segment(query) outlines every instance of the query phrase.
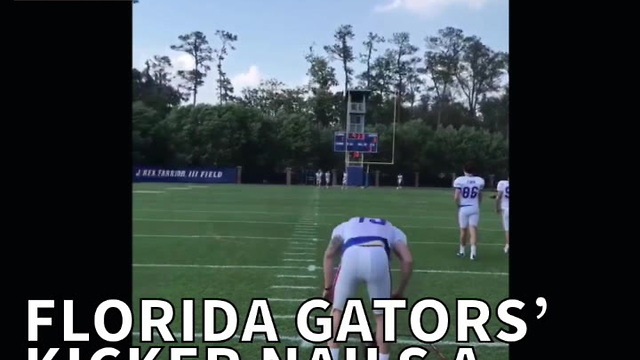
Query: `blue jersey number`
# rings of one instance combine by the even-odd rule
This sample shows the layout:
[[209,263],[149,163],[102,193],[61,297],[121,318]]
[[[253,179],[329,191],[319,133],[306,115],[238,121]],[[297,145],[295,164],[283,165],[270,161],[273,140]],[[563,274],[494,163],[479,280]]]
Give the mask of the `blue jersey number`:
[[507,186],[504,191],[504,197],[508,199],[509,197],[509,186]]
[[359,223],[363,223],[367,219],[370,223],[378,225],[384,225],[386,224],[386,220],[382,219],[360,217],[359,219]]
[[477,197],[478,195],[478,187],[474,187],[476,186],[472,187],[466,187],[462,188],[461,193],[462,197],[465,199],[473,199]]

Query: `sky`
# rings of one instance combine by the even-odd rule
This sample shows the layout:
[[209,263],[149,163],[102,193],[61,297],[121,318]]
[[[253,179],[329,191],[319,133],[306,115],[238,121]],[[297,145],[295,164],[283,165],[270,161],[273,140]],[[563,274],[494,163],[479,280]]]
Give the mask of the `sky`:
[[[497,51],[508,51],[509,40],[508,33],[508,0],[235,0],[140,0],[133,8],[133,67],[142,68],[145,61],[156,55],[165,55],[171,58],[175,70],[193,68],[193,62],[188,55],[170,49],[170,45],[179,44],[178,36],[195,31],[203,31],[214,49],[219,43],[215,35],[216,30],[225,30],[237,35],[236,50],[231,51],[223,66],[239,95],[241,88],[259,85],[261,80],[275,78],[290,86],[306,85],[308,65],[303,56],[313,44],[317,52],[323,52],[322,46],[332,44],[334,31],[342,24],[352,24],[355,35],[353,44],[356,54],[363,49],[362,43],[370,31],[389,38],[395,32],[408,32],[414,45],[420,47],[419,54],[424,54],[424,37],[437,34],[438,29],[450,26],[462,29],[465,34],[479,36],[486,45]],[[198,102],[213,103],[217,101],[214,66],[198,95]],[[338,80],[342,77],[340,64],[336,61],[333,65],[337,69]],[[355,64],[356,72],[362,71],[361,64]]]

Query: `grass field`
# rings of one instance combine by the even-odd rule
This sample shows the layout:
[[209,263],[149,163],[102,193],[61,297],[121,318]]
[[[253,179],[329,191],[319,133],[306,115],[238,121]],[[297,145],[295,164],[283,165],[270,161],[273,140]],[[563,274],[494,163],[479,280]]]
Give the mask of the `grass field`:
[[[322,255],[333,227],[352,216],[381,217],[387,219],[405,231],[415,258],[415,272],[406,295],[411,303],[423,297],[436,297],[447,304],[451,314],[449,333],[439,345],[446,357],[454,359],[457,346],[455,339],[455,298],[481,298],[491,305],[492,317],[487,328],[492,338],[503,325],[494,317],[497,304],[508,296],[508,257],[503,254],[503,235],[499,217],[493,210],[493,203],[486,196],[481,217],[478,261],[456,258],[458,234],[455,208],[452,203],[452,194],[449,190],[376,188],[341,190],[337,188],[326,189],[307,186],[268,186],[234,185],[194,186],[169,184],[134,184],[133,205],[133,280],[134,308],[141,298],[163,298],[176,304],[176,318],[172,329],[177,333],[181,330],[180,302],[182,298],[224,298],[234,301],[241,316],[239,335],[252,298],[269,298],[275,321],[283,342],[277,346],[283,360],[285,346],[301,346],[299,359],[310,359],[312,345],[301,342],[296,333],[294,313],[302,300],[322,295]],[[479,360],[508,360],[508,346],[497,342],[488,344],[477,344],[476,355]],[[256,342],[224,344],[238,350],[242,359],[256,360],[261,358],[261,347],[266,344],[263,336],[256,336]],[[398,316],[398,332],[402,344],[393,346],[391,359],[397,358],[398,351],[411,343],[418,344],[411,336],[408,325],[408,312],[399,311]],[[426,312],[423,320],[425,330],[433,330],[435,317],[431,312]],[[196,300],[195,331],[202,332],[202,316]],[[167,350],[158,358],[169,359]],[[201,349],[199,358],[205,359],[205,351]],[[203,345],[198,337],[195,343]],[[135,337],[134,346],[140,345]],[[139,315],[135,309],[136,323]],[[152,345],[142,344],[143,349]]]

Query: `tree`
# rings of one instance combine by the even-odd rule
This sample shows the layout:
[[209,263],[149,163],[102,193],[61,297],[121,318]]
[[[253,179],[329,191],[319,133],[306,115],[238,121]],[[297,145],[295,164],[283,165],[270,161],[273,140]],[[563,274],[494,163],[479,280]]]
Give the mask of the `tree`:
[[365,70],[359,77],[364,84],[367,89],[369,89],[371,85],[371,65],[373,53],[377,51],[376,44],[384,43],[385,38],[379,35],[372,32],[369,32],[366,39],[363,43],[365,50],[364,52],[360,54],[360,59],[362,63],[366,66]]
[[334,95],[331,91],[331,87],[338,85],[336,78],[335,69],[330,64],[327,58],[315,53],[312,46],[305,58],[309,64],[309,68],[306,74],[310,77],[309,88],[313,96],[312,101],[312,106],[318,125],[323,126],[327,126],[339,120],[341,112],[339,106],[336,110],[336,103]]
[[459,86],[466,99],[470,117],[475,118],[477,115],[477,106],[480,98],[492,92],[498,91],[500,87],[500,80],[506,69],[506,54],[494,51],[482,43],[480,39],[474,36],[465,37],[462,59],[456,77]]
[[141,71],[137,69],[133,69],[132,73],[133,83],[133,100],[142,102],[147,106],[155,110],[160,116],[164,116],[174,107],[179,105],[183,97],[179,90],[171,84],[172,75],[171,70],[171,62],[169,58],[165,56],[153,56],[155,58],[145,61],[145,68]]
[[217,63],[216,65],[218,76],[217,82],[218,86],[218,98],[221,103],[225,103],[234,99],[233,94],[234,90],[230,80],[227,76],[222,67],[223,61],[225,60],[229,50],[235,50],[234,42],[238,40],[238,36],[223,30],[217,30],[216,34],[221,42],[220,48],[215,50]]
[[407,92],[407,87],[406,83],[414,64],[420,61],[414,55],[418,50],[418,48],[410,43],[410,35],[406,32],[400,32],[398,33],[394,33],[390,42],[396,47],[388,50],[389,56],[394,58],[395,60],[393,67],[395,75],[395,88],[397,113],[401,113],[401,105]]
[[180,70],[177,74],[185,83],[183,86],[192,97],[194,106],[197,102],[198,89],[204,84],[204,80],[210,68],[209,64],[212,60],[212,50],[206,37],[201,31],[195,31],[189,34],[181,35],[178,37],[181,43],[177,45],[171,45],[172,50],[186,53],[192,57],[194,61],[194,67],[190,70]]
[[442,124],[442,115],[444,107],[448,106],[449,102],[453,100],[453,93],[460,66],[461,57],[465,46],[464,40],[465,38],[462,30],[451,27],[438,30],[438,36],[429,36],[425,38],[427,49],[424,55],[425,65],[421,72],[427,74],[430,80],[431,85],[428,90],[435,91],[435,107],[437,111],[437,125]]
[[344,75],[344,94],[346,95],[348,89],[351,81],[351,76],[353,73],[353,68],[350,67],[350,63],[354,61],[353,47],[349,44],[355,37],[353,30],[352,25],[341,25],[334,34],[335,44],[325,46],[324,49],[329,55],[332,58],[338,59],[341,63]]
[[[180,93],[174,83],[174,71],[169,57],[160,55],[148,60],[142,69],[132,69],[133,111],[132,124],[133,158],[136,163],[164,166],[244,166],[243,174],[259,181],[288,167],[301,170],[307,168],[342,168],[344,155],[332,152],[333,135],[344,113],[342,92],[333,90],[339,83],[331,60],[339,60],[345,77],[344,89],[353,86],[352,74],[357,71],[359,84],[373,90],[367,105],[367,131],[379,133],[379,153],[368,155],[368,160],[389,161],[395,151],[395,164],[378,170],[393,174],[417,171],[431,185],[449,186],[448,174],[459,171],[467,160],[475,160],[481,173],[504,175],[508,161],[509,107],[508,54],[495,51],[484,44],[477,37],[465,35],[462,30],[451,27],[441,29],[433,36],[426,36],[424,53],[411,43],[408,33],[397,32],[391,36],[390,47],[381,52],[377,48],[385,38],[369,32],[359,62],[354,64],[353,32],[349,25],[342,25],[334,34],[335,43],[317,54],[312,46],[306,54],[309,81],[306,86],[291,87],[276,79],[266,79],[256,86],[241,89],[238,98],[223,68],[237,36],[223,31],[215,32],[223,43],[215,52],[219,104],[180,104]],[[197,64],[191,72],[177,72],[180,80],[192,79],[189,95],[196,97],[213,57],[205,37],[193,33],[182,37],[183,44],[172,49],[191,54]],[[395,125],[395,148],[391,122],[395,113],[402,121]]]

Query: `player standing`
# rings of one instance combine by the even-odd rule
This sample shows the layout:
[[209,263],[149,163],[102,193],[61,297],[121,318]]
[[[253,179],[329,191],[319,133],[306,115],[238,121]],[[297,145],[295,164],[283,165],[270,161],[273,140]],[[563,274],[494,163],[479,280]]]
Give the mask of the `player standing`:
[[325,182],[326,188],[329,188],[331,180],[331,175],[330,171],[326,171],[324,175],[325,175]]
[[[336,226],[332,232],[331,239],[324,256],[324,280],[325,288],[322,296],[333,302],[332,316],[333,320],[333,337],[336,335],[346,301],[355,296],[359,283],[365,283],[367,287],[369,298],[376,299],[402,298],[407,285],[412,273],[412,256],[407,244],[406,236],[400,229],[383,219],[360,217],[355,217]],[[389,360],[389,344],[383,341],[384,326],[382,310],[373,310],[376,321],[375,341],[379,346],[379,360]],[[390,257],[392,251],[400,260],[402,275],[399,286],[395,292],[391,294],[391,280]],[[331,339],[328,343],[333,360],[339,360],[339,345]],[[334,279],[333,273],[335,257],[342,253],[339,269]]]
[[496,209],[497,213],[502,215],[503,227],[505,231],[505,244],[504,251],[507,255],[509,251],[509,178],[506,180],[502,180],[498,182],[497,187],[498,194],[496,198]]
[[470,245],[470,259],[475,260],[477,254],[477,250],[476,246],[478,237],[478,228],[480,208],[482,197],[482,191],[485,185],[484,179],[475,175],[475,168],[469,163],[464,166],[464,175],[455,179],[453,186],[455,188],[454,201],[457,205],[458,209],[458,218],[460,230],[460,248],[457,254],[460,258],[465,256],[465,249],[468,237]]
[[402,174],[398,174],[397,177],[397,188],[395,189],[400,189],[402,188],[403,176]]
[[319,169],[316,173],[316,184],[319,188],[322,184],[322,175],[323,173],[321,169]]
[[347,180],[348,178],[347,171],[345,171],[343,172],[342,183],[342,189],[345,189],[347,186]]

